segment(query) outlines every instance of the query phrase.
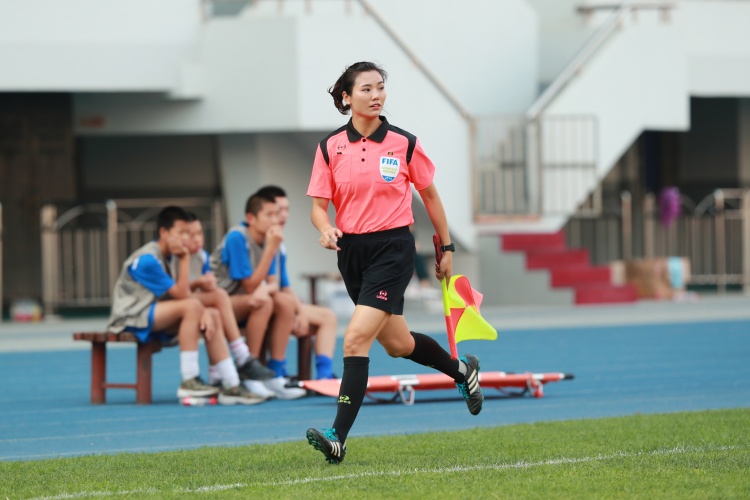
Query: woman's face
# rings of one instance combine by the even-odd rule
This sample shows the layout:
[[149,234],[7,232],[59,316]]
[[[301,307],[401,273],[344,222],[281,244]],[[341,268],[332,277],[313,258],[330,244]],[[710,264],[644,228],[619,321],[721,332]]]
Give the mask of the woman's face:
[[356,78],[353,86],[351,96],[345,92],[343,93],[344,101],[351,106],[352,115],[364,118],[374,118],[379,116],[385,103],[387,95],[382,77],[378,71],[361,72]]

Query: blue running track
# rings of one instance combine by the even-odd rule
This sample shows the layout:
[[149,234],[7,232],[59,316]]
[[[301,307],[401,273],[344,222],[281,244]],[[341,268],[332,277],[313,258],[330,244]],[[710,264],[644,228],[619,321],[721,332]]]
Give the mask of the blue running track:
[[[750,320],[742,320],[502,331],[497,342],[465,342],[459,345],[460,352],[479,354],[482,370],[514,372],[565,372],[575,374],[575,380],[546,385],[543,399],[507,397],[488,388],[482,414],[473,418],[456,391],[417,392],[416,405],[366,403],[350,437],[496,426],[515,423],[750,406]],[[170,348],[154,356],[154,405],[136,407],[134,391],[108,390],[108,405],[89,405],[89,350],[0,353],[3,388],[0,401],[0,460],[26,460],[102,453],[141,452],[301,440],[308,426],[326,427],[331,425],[336,408],[333,398],[310,397],[294,401],[272,401],[252,407],[182,407],[175,401],[179,375],[179,350]],[[371,375],[427,373],[431,370],[401,359],[390,359],[379,345],[372,348]],[[134,378],[134,347],[109,350],[108,373],[110,380],[127,381]],[[339,344],[334,369],[340,375],[342,368]],[[290,351],[290,367],[297,364]],[[206,373],[206,359],[202,358],[202,370]],[[435,334],[444,345],[446,336]]]

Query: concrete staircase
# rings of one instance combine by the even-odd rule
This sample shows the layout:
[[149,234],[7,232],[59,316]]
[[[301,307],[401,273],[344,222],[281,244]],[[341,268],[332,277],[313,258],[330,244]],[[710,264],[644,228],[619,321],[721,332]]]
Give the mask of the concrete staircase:
[[610,266],[591,266],[587,249],[567,249],[564,232],[550,233],[514,233],[501,235],[501,252],[522,253],[525,258],[525,269],[530,270],[546,270],[549,274],[549,285],[554,289],[569,289],[573,291],[575,304],[592,304],[634,302],[637,298],[635,288],[629,285],[619,286],[613,285]]

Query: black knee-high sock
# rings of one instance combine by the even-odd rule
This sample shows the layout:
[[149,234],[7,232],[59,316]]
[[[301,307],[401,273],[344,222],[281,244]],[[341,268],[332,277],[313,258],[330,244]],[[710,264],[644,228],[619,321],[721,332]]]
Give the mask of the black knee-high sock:
[[337,414],[333,426],[341,442],[345,442],[350,430],[353,425],[363,401],[365,394],[368,380],[369,362],[369,357],[363,356],[350,356],[344,358],[344,365],[337,409]]
[[432,337],[416,332],[410,332],[415,341],[415,347],[413,353],[404,357],[419,364],[433,368],[451,377],[459,383],[465,381],[464,375],[459,369],[459,361],[451,358],[450,354],[437,343]]

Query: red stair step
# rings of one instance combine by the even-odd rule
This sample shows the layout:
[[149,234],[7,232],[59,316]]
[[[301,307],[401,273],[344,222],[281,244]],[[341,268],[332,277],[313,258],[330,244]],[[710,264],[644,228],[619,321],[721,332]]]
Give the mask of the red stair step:
[[518,233],[502,234],[501,250],[508,251],[543,249],[566,249],[566,242],[564,233],[561,231],[553,233]]
[[605,285],[583,285],[575,288],[575,302],[577,305],[586,304],[623,303],[633,302],[637,301],[637,294],[635,288],[630,285],[621,286]]
[[609,285],[611,282],[611,271],[609,266],[587,266],[589,265],[577,266],[567,266],[550,269],[550,278],[551,286],[556,287],[575,286],[589,284],[596,284]]
[[547,269],[557,267],[572,265],[589,265],[589,254],[587,249],[571,249],[569,250],[536,251],[527,254],[526,265],[527,269]]

